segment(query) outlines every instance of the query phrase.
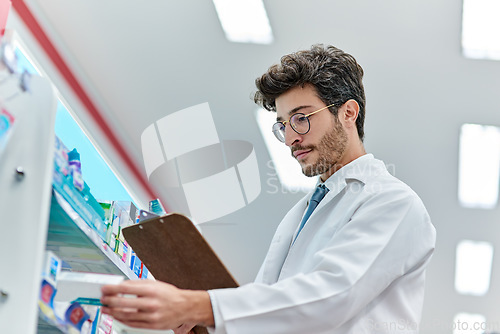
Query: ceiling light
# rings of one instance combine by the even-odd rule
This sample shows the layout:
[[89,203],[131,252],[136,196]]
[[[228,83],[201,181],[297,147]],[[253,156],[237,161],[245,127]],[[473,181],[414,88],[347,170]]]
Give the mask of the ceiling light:
[[500,172],[500,128],[493,126],[488,126],[473,124],[464,124],[461,128],[460,138],[459,167],[459,201],[462,206],[472,208],[492,209],[496,207],[498,199]]
[[500,1],[496,0],[463,0],[463,7],[462,34],[462,41],[463,55],[469,58],[484,59],[500,60],[500,20],[497,19],[500,15]]
[[493,253],[493,247],[490,243],[477,241],[463,240],[457,245],[456,252],[455,283],[455,288],[457,292],[462,294],[480,296],[484,295],[488,292],[490,281]]
[[213,0],[220,21],[223,29],[228,40],[234,42],[248,43],[269,44],[273,42],[273,37],[272,32],[266,12],[262,0]]

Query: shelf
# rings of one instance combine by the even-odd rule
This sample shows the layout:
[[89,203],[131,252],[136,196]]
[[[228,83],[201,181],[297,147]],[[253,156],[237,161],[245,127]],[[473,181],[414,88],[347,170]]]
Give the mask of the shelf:
[[120,274],[132,279],[138,279],[138,277],[99,236],[96,231],[89,226],[75,211],[67,201],[55,190],[52,190],[52,197],[46,249],[52,251],[64,261],[70,265],[72,271],[93,272],[107,274]]
[[38,320],[37,333],[50,334],[60,334],[63,332],[53,325],[47,322],[46,320],[39,316]]

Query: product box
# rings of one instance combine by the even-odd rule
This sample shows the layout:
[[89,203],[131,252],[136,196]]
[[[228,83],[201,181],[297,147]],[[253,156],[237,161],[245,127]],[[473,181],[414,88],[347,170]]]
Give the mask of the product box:
[[132,248],[130,248],[129,256],[128,257],[127,261],[127,265],[133,272],[134,268],[134,264],[136,261],[140,261],[137,256],[135,252],[134,252]]
[[149,275],[149,272],[147,268],[143,263],[142,266],[142,272],[140,278],[143,279],[147,279]]
[[121,257],[122,262],[127,263],[128,259],[129,259],[129,255],[130,249],[127,243],[124,240],[123,245],[123,253]]
[[149,202],[149,211],[160,216],[162,216],[166,214],[166,211],[163,206],[160,200],[159,199],[155,199]]
[[60,258],[51,251],[45,251],[45,257],[43,266],[42,271],[42,279],[44,279],[53,286],[56,287],[57,283],[58,276],[61,271],[62,261]]
[[62,141],[56,136],[55,141],[54,165],[57,171],[59,171],[62,175],[66,176],[69,174],[68,151],[68,150]]
[[66,311],[64,317],[66,324],[76,329],[80,333],[89,333],[91,325],[90,317],[85,310],[80,303],[76,302],[70,305]]
[[127,264],[130,249],[127,243],[124,241],[117,239],[116,242],[116,248],[115,252],[121,260],[123,262]]
[[113,236],[112,230],[113,216],[113,201],[101,200],[97,201],[103,210],[104,214],[104,223],[106,227],[106,232],[104,241],[107,244],[114,250],[115,245],[113,240],[112,239],[116,238],[116,236]]
[[71,302],[75,301],[84,304],[100,305],[101,292],[101,288],[103,285],[114,284],[118,284],[124,280],[124,276],[116,275],[91,273],[75,272],[61,272],[58,278],[57,287],[57,292],[54,301],[59,302]]
[[122,212],[126,212],[133,224],[136,222],[138,208],[134,205],[134,203],[130,201],[114,201],[113,203],[115,215],[117,215],[121,213]]
[[117,242],[116,235],[114,235],[109,239],[108,243],[109,242],[108,244],[111,250],[112,249],[116,254],[117,248]]
[[140,278],[141,276],[143,265],[139,258],[136,258],[135,262],[134,260],[134,265],[133,270],[136,275]]
[[116,217],[113,221],[113,233],[117,234],[117,239],[123,242],[125,240],[121,232],[121,229],[136,223],[138,211],[136,206],[132,202],[128,201],[114,201],[113,205],[114,209],[114,216]]

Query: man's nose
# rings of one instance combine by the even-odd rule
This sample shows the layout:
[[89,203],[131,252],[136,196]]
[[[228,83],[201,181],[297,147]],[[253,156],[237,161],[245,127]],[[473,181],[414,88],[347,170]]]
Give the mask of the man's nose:
[[302,135],[299,134],[295,131],[293,129],[290,124],[287,124],[285,130],[285,145],[289,147],[297,144],[302,142]]

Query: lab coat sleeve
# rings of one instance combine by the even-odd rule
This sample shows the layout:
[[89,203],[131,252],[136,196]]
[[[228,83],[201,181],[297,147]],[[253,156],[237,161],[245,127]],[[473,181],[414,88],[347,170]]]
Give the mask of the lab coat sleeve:
[[350,320],[394,282],[403,276],[425,267],[433,252],[435,241],[435,232],[427,213],[420,200],[411,190],[400,189],[386,193],[370,197],[360,205],[349,221],[334,234],[323,249],[315,253],[313,258],[314,268],[308,272],[300,273],[271,285],[255,283],[232,289],[212,290],[211,295],[216,301],[220,317],[218,326],[224,326],[224,330],[216,333],[260,334],[301,333],[329,332]]
[[226,332],[223,321],[222,320],[222,316],[220,310],[218,306],[217,301],[213,295],[213,289],[212,291],[208,291],[210,297],[213,314],[214,318],[215,326],[213,327],[207,327],[209,334],[222,334],[226,333]]

